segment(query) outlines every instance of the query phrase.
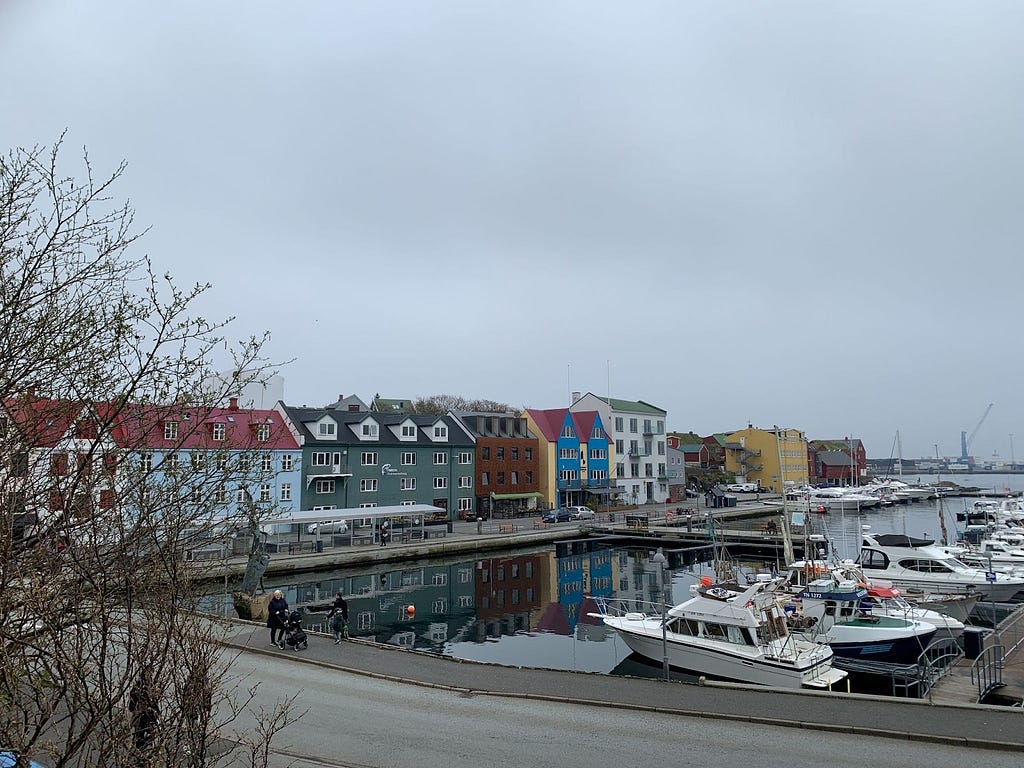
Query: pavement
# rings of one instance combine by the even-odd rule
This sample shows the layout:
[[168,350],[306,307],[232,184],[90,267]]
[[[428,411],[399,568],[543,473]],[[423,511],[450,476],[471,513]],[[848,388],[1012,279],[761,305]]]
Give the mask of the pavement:
[[491,695],[590,705],[613,709],[644,710],[692,717],[713,718],[816,731],[835,732],[981,748],[1024,752],[1024,709],[979,705],[950,705],[867,695],[781,689],[705,681],[698,684],[555,670],[514,667],[460,660],[358,640],[347,640],[336,646],[328,636],[310,634],[308,649],[300,651],[272,649],[265,626],[240,620],[228,622],[224,644],[243,653],[273,657],[287,654],[290,660],[316,665],[327,671],[355,674],[396,682],[442,689],[465,695]]

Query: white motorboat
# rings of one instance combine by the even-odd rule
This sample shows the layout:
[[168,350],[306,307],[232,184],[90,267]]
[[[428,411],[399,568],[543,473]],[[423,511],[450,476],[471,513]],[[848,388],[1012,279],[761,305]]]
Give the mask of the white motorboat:
[[690,599],[668,610],[664,618],[633,611],[617,617],[606,611],[597,615],[608,626],[616,630],[633,651],[653,661],[660,661],[666,656],[671,666],[717,678],[771,686],[829,688],[846,677],[846,673],[832,667],[833,652],[830,648],[790,634],[783,609],[776,600],[776,591],[784,579],[759,576],[756,582],[746,587],[692,586]]
[[914,663],[928,646],[937,629],[935,625],[911,617],[872,612],[870,603],[866,601],[868,590],[855,579],[847,578],[838,570],[831,570],[827,575],[811,582],[792,602],[792,627],[801,629],[816,642],[828,644],[837,655],[858,659],[891,663]]
[[961,541],[954,545],[944,546],[942,550],[973,568],[986,571],[990,570],[999,573],[1020,577],[1024,574],[1024,548],[1015,545],[1008,539],[1001,537],[984,537],[975,542]]
[[857,564],[868,579],[881,579],[890,581],[900,588],[917,589],[927,592],[958,593],[973,589],[988,601],[1008,602],[1019,592],[1024,591],[1024,578],[1016,578],[1003,574],[991,573],[971,567],[934,545],[934,540],[916,538],[899,534],[884,534],[872,535],[865,532]]

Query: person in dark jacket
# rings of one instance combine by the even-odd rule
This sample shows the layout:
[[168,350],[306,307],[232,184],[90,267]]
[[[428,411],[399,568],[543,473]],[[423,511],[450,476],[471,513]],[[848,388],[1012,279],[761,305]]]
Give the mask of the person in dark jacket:
[[331,621],[335,644],[339,644],[343,638],[347,639],[348,635],[348,608],[347,601],[344,599],[342,591],[338,590],[333,605],[328,617]]
[[267,626],[270,630],[270,636],[271,644],[283,650],[285,646],[284,642],[285,621],[289,610],[289,606],[281,591],[277,590],[274,594],[268,605],[268,611]]

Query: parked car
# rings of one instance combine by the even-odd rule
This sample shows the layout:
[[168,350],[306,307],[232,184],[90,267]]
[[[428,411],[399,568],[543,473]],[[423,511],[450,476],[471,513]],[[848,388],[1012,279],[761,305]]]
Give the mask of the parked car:
[[745,493],[753,493],[758,491],[759,487],[758,483],[743,482],[745,483],[733,483],[725,485],[725,490],[732,492]]
[[326,522],[311,523],[307,528],[308,534],[320,534],[324,535],[333,534],[343,534],[348,532],[348,525],[346,521],[332,521]]
[[558,508],[546,512],[542,517],[542,521],[548,523],[567,522],[571,520],[569,508]]
[[567,508],[570,513],[570,520],[590,520],[596,518],[596,512],[585,506],[572,506]]

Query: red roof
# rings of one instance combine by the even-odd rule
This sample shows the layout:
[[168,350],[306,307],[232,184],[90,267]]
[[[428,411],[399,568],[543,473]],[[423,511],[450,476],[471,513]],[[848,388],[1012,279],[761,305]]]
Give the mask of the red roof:
[[557,442],[562,430],[568,410],[567,408],[558,408],[545,410],[537,409],[528,409],[527,411],[535,421],[539,430],[548,442]]
[[70,432],[73,423],[83,409],[83,404],[79,402],[32,397],[33,398],[10,398],[4,402],[4,407],[20,433],[31,446],[39,448],[52,448]]
[[[117,419],[117,441],[122,447],[139,449],[143,447],[156,450],[177,449],[215,449],[219,448],[276,450],[299,449],[299,444],[279,412],[263,409],[186,407],[161,405],[136,405],[124,409]],[[170,422],[175,425],[176,437],[165,437],[165,430]],[[266,427],[266,439],[260,439],[260,427]],[[215,440],[215,433],[219,437],[223,426],[223,437]]]

